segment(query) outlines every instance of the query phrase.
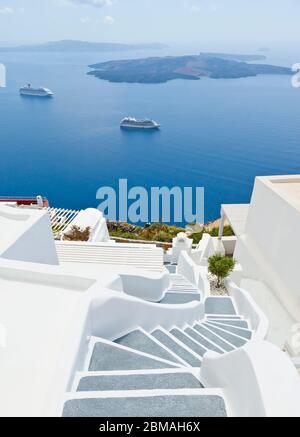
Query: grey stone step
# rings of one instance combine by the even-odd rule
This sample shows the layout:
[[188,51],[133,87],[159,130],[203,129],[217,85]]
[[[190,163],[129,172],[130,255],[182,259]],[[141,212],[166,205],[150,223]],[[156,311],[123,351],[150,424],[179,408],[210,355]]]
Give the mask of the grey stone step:
[[199,293],[199,292],[195,287],[194,289],[186,287],[171,287],[168,289],[168,293],[173,292],[177,292],[194,293]]
[[158,329],[151,333],[157,339],[169,349],[178,356],[191,366],[196,367],[200,367],[201,363],[200,359],[196,357],[182,345],[175,341],[171,336],[160,329]]
[[233,326],[239,327],[247,329],[249,328],[248,323],[244,320],[234,320],[218,319],[214,319],[209,318],[207,321],[216,323],[221,324]]
[[239,320],[243,320],[244,318],[242,316],[234,315],[229,316],[223,315],[207,315],[205,316],[209,319],[213,319],[232,320],[234,321]]
[[106,343],[96,342],[94,348],[89,367],[89,371],[98,371],[121,370],[155,369],[172,368],[177,366],[169,364],[123,349]]
[[206,328],[203,324],[197,324],[193,326],[193,330],[194,329],[209,340],[210,340],[215,344],[220,347],[225,351],[228,352],[234,350],[234,347],[226,342],[225,341],[210,330]]
[[200,301],[201,297],[200,298],[200,294],[194,293],[174,292],[167,292],[164,298],[159,302],[162,304],[183,304],[188,303],[194,301]]
[[173,389],[196,388],[200,388],[202,387],[198,379],[190,373],[151,373],[149,374],[112,375],[90,376],[86,376],[81,378],[78,386],[77,391],[113,391],[128,390]]
[[169,264],[171,265],[165,265],[165,266],[170,273],[174,274],[176,273],[177,265],[173,265]]
[[207,351],[207,349],[206,349],[190,338],[184,332],[177,328],[175,328],[170,331],[171,334],[191,349],[200,356],[203,357],[203,356]]
[[171,281],[188,281],[186,277],[180,274],[176,273],[174,274],[172,274],[170,275]]
[[229,297],[208,297],[205,301],[205,313],[208,314],[215,314],[232,315],[236,315],[236,312],[231,298]]
[[158,344],[152,339],[140,330],[138,329],[126,335],[119,339],[115,340],[115,343],[132,348],[141,352],[156,356],[163,359],[176,362],[178,365],[178,360],[171,354]]
[[237,336],[234,335],[226,331],[224,331],[211,325],[204,323],[203,325],[208,328],[215,333],[224,339],[235,347],[242,347],[246,342],[246,340]]
[[250,340],[252,336],[252,332],[250,330],[241,328],[238,328],[234,326],[230,326],[223,324],[212,322],[206,322],[210,325],[221,328],[222,329],[237,335],[246,339]]
[[205,347],[207,349],[221,354],[225,352],[212,343],[205,337],[203,336],[198,332],[192,328],[189,327],[185,329],[185,331],[186,333],[201,345]]
[[226,409],[224,401],[221,396],[211,395],[177,395],[173,395],[122,397],[89,398],[69,400],[64,404],[63,417],[226,417]]

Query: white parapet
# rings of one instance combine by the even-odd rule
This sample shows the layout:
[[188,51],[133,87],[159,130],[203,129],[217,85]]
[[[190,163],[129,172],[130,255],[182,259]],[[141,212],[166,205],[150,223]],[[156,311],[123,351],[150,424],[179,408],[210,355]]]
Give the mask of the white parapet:
[[72,228],[72,227],[76,226],[82,229],[90,228],[90,233],[89,242],[108,242],[110,238],[108,230],[106,221],[101,211],[93,208],[89,208],[81,211],[78,214],[67,227],[64,231],[63,235],[68,233]]
[[192,246],[193,242],[193,240],[188,238],[186,234],[182,232],[177,235],[173,240],[172,253],[171,261],[173,264],[177,264],[181,253],[184,252],[191,253]]
[[269,320],[248,292],[238,286],[229,278],[225,282],[227,290],[234,300],[239,313],[243,315],[245,319],[249,320],[251,327],[254,332],[253,336],[258,340],[266,340],[269,330]]
[[273,176],[256,178],[252,197],[243,234],[238,239],[234,256],[242,266],[244,271],[244,277],[264,282],[279,300],[294,320],[300,321],[300,297],[299,274],[300,220],[300,204],[299,200],[300,184],[300,176],[295,174],[290,176]]
[[219,253],[225,256],[225,249],[223,243],[217,238],[212,237],[208,234],[204,233],[201,240],[195,249],[191,251],[191,256],[195,263],[202,266],[208,266],[208,258],[214,254]]
[[278,348],[270,343],[262,341],[253,341],[247,343],[244,347],[223,355],[210,352],[204,356],[201,369],[201,379],[207,387],[219,387],[223,389],[231,409],[231,415],[238,417],[300,417],[300,380],[298,372],[289,357]]
[[152,302],[160,302],[164,296],[167,290],[170,285],[170,277],[169,272],[165,271],[161,272],[149,272],[142,274],[129,274],[120,274],[121,280],[122,280],[123,290],[126,294],[137,297],[137,298]]
[[193,284],[201,291],[203,297],[210,295],[210,283],[208,279],[207,272],[207,268],[196,264],[190,256],[186,252],[182,252],[180,255],[178,265],[177,272],[189,280]]
[[31,209],[20,209],[9,206],[2,205],[0,208],[0,226],[1,230],[0,237],[0,257],[7,259],[18,261],[23,261],[47,264],[58,264],[58,260],[51,228],[50,218],[46,211]]
[[113,292],[107,289],[106,291],[102,290],[101,294],[96,294],[92,304],[90,313],[93,335],[113,340],[127,334],[138,326],[149,332],[155,329],[159,326],[168,330],[175,326],[182,328],[188,325],[192,325],[204,317],[204,303],[196,301],[180,305],[174,305],[168,304],[162,305],[155,303],[147,302],[125,294],[126,293]]

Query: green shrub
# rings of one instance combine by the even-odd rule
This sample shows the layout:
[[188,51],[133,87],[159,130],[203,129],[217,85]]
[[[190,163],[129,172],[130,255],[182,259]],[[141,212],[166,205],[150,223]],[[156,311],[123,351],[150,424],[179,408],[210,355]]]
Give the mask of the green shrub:
[[152,238],[154,239],[151,241],[166,242],[171,242],[172,240],[172,236],[171,236],[166,232],[161,230],[154,234]]
[[81,229],[80,227],[73,225],[75,226],[72,226],[69,232],[65,234],[64,235],[64,240],[71,241],[83,241],[85,242],[89,240],[91,231],[90,227],[84,228],[86,229]]
[[209,267],[208,268],[209,272],[217,278],[217,288],[220,288],[224,279],[229,276],[229,275],[233,270],[235,266],[236,262],[234,259],[220,254],[216,254],[216,255],[211,256],[208,260]]
[[[232,228],[228,225],[226,226],[224,226],[223,232],[223,236],[233,236],[234,234]],[[219,228],[217,227],[215,228],[214,228],[209,232],[208,233],[213,237],[217,237],[219,233]]]
[[203,231],[201,232],[192,234],[192,235],[189,237],[193,239],[193,244],[198,244],[202,239],[203,235]]

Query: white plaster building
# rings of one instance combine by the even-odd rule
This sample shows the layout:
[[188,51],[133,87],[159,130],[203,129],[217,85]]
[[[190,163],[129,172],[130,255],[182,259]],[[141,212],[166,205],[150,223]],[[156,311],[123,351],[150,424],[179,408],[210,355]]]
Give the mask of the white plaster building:
[[248,291],[267,316],[270,322],[270,330],[267,338],[281,348],[286,348],[292,356],[300,356],[300,283],[299,279],[300,257],[300,175],[287,176],[258,177],[256,180],[250,205],[222,205],[222,216],[227,218],[236,232],[237,238],[234,256],[242,266],[242,275],[240,285]]

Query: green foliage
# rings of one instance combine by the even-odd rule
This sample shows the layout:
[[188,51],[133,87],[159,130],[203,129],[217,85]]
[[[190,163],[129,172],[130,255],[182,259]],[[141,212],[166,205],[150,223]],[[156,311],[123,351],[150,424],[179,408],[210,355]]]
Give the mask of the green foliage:
[[178,233],[183,232],[185,231],[183,230],[185,229],[174,226],[170,226],[165,224],[159,223],[154,223],[149,226],[142,228],[141,235],[142,239],[148,240],[149,241],[172,242],[172,239],[177,236]]
[[202,239],[203,235],[203,231],[201,232],[192,234],[192,235],[189,237],[193,239],[193,244],[198,244]]
[[[172,243],[172,239],[177,236],[181,232],[185,232],[184,228],[179,227],[172,225],[168,225],[161,223],[154,223],[143,227],[121,222],[110,222],[109,220],[108,225],[109,233],[111,237],[118,237],[128,239],[137,240],[154,241]],[[203,231],[192,234],[189,238],[192,238],[194,244],[198,244],[202,240],[203,233],[207,233],[213,236],[218,236],[218,227],[211,228],[211,224],[203,227]],[[230,226],[225,226],[224,229],[223,236],[229,236],[234,235]]]
[[[226,226],[224,226],[223,232],[223,236],[233,236],[234,234],[232,228],[228,225]],[[213,237],[217,237],[219,232],[219,228],[217,226],[210,231],[208,233]]]
[[[217,237],[219,232],[219,227],[213,227],[211,230],[209,227],[205,227],[204,225],[203,231],[199,232],[200,233],[195,233],[190,236],[193,240],[193,244],[198,244],[201,240],[204,233],[206,233],[212,236],[213,237]],[[234,235],[233,231],[231,227],[227,225],[228,226],[224,226],[223,235],[224,236],[232,236]]]
[[169,242],[173,239],[172,238],[167,232],[163,231],[158,231],[157,233],[153,235],[153,241],[164,242]]
[[222,282],[233,270],[235,266],[236,262],[233,258],[227,257],[220,254],[216,254],[216,255],[211,256],[208,260],[209,267],[208,268],[209,272],[217,278],[217,288],[221,287]]
[[119,222],[108,222],[109,233],[111,237],[118,237],[128,239],[136,240],[155,241],[162,242],[171,243],[173,238],[177,236],[177,234],[184,231],[185,229],[174,226],[170,226],[165,224],[159,223],[155,223],[144,227],[132,225],[127,223]]

